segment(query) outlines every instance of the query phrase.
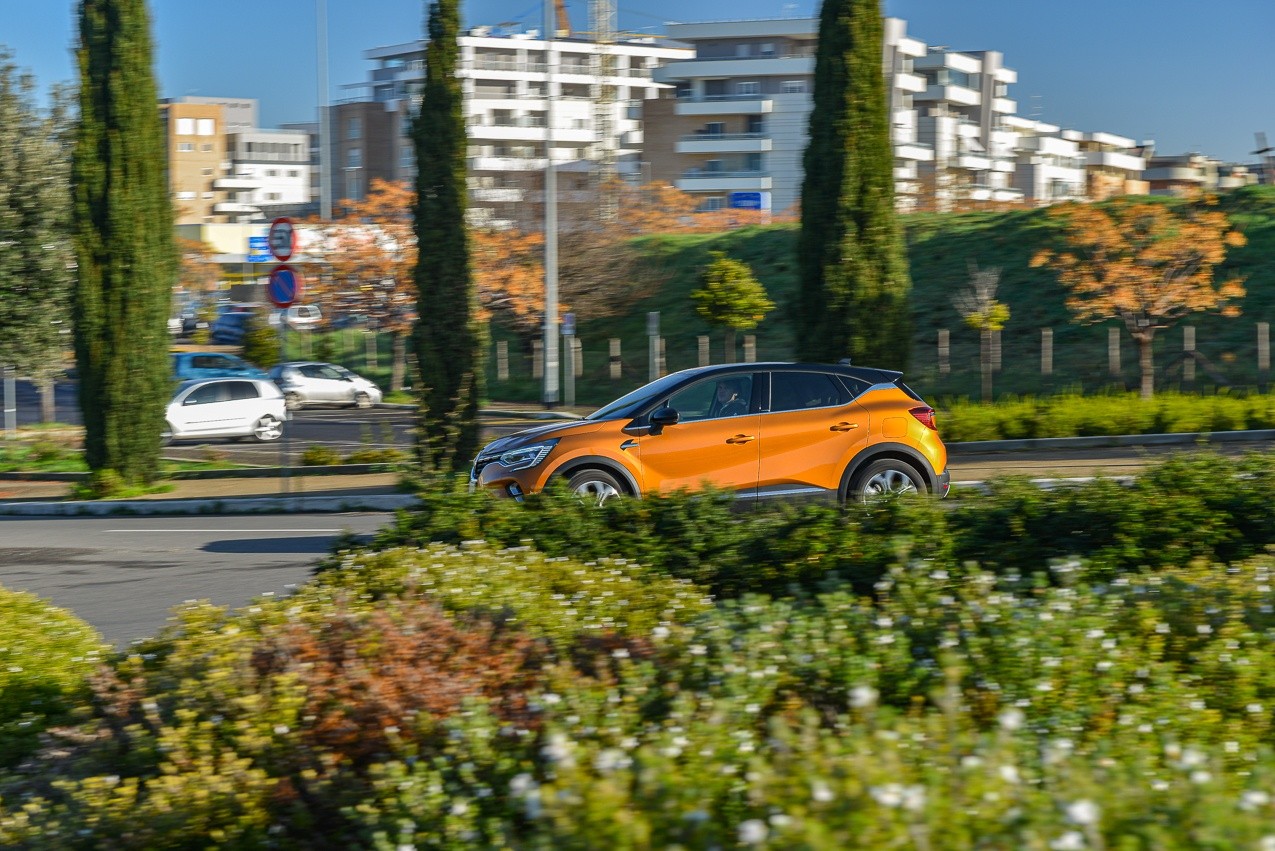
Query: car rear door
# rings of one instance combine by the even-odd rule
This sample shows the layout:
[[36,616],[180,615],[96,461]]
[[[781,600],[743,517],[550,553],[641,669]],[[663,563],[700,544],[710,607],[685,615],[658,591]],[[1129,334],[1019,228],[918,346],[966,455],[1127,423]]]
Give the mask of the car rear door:
[[[706,483],[719,487],[735,489],[741,496],[753,496],[757,484],[759,449],[759,415],[750,409],[736,416],[719,416],[715,410],[715,399],[720,376],[694,383],[667,400],[668,406],[678,411],[680,419],[678,423],[637,438],[643,475],[642,487],[645,492],[668,492],[683,488],[697,488]],[[750,399],[754,376],[749,373],[729,375],[732,380],[742,381],[748,386]]]
[[181,406],[180,415],[183,423],[174,423],[183,434],[203,434],[218,431],[223,425],[228,412],[225,402],[229,398],[225,382],[217,381],[201,385],[193,389],[184,400]]
[[261,400],[261,394],[255,382],[243,380],[225,382],[228,389],[228,399],[224,404],[227,412],[226,427],[236,433],[250,434],[254,425],[265,412]]
[[869,434],[869,412],[852,399],[852,394],[836,375],[815,371],[776,371],[770,373],[770,398],[768,411],[760,415],[760,455],[758,493],[759,497],[814,495],[837,492],[843,473],[850,459],[868,444]]

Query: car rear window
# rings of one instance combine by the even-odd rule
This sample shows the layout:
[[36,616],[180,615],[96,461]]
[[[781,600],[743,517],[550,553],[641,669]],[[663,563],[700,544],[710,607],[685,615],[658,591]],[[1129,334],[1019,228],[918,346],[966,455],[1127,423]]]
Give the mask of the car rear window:
[[772,377],[771,400],[770,411],[773,412],[837,406],[851,402],[851,396],[844,386],[827,373],[803,372],[773,372]]
[[229,398],[232,400],[240,400],[260,398],[260,393],[255,383],[246,381],[237,381],[233,382],[227,382],[229,389]]

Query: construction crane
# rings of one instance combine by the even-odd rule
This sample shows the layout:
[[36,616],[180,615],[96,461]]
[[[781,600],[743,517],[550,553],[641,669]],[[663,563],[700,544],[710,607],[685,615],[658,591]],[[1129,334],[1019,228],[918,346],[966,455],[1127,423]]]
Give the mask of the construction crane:
[[1257,149],[1251,153],[1262,157],[1262,182],[1267,185],[1275,184],[1275,149],[1268,145],[1266,132],[1256,132],[1255,137]]
[[565,0],[554,0],[554,6],[556,14],[557,25],[553,37],[561,39],[570,38],[572,33],[568,14],[566,8]]
[[590,14],[593,39],[596,45],[596,82],[592,93],[594,105],[594,126],[597,142],[597,155],[594,176],[599,197],[600,215],[603,221],[614,221],[619,215],[619,183],[617,171],[616,88],[613,82],[616,75],[616,57],[612,49],[616,40],[615,19],[616,13],[615,0],[590,0]]

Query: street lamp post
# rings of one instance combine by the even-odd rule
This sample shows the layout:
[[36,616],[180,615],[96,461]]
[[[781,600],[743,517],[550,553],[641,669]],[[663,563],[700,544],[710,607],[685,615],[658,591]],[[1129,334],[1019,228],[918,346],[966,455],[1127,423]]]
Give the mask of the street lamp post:
[[546,161],[544,180],[545,227],[545,310],[543,334],[544,365],[543,372],[543,403],[549,409],[559,403],[559,345],[557,243],[557,214],[556,175],[553,159],[554,133],[554,67],[557,58],[552,46],[555,25],[553,3],[544,0],[544,50],[546,81],[545,155]]

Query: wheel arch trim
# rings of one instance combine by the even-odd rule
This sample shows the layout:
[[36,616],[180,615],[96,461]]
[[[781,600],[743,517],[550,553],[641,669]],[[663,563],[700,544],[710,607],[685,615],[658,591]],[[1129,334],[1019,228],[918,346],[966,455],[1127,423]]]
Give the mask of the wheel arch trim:
[[863,450],[851,460],[842,476],[840,492],[844,494],[857,473],[867,465],[878,460],[898,460],[913,466],[924,478],[929,493],[935,493],[939,487],[938,476],[932,466],[922,453],[907,445],[887,442],[875,444]]
[[583,469],[599,469],[616,476],[629,491],[629,495],[640,495],[641,491],[634,476],[621,464],[605,456],[595,455],[587,455],[573,458],[565,462],[551,473],[546,481],[552,480],[560,477],[565,478]]

